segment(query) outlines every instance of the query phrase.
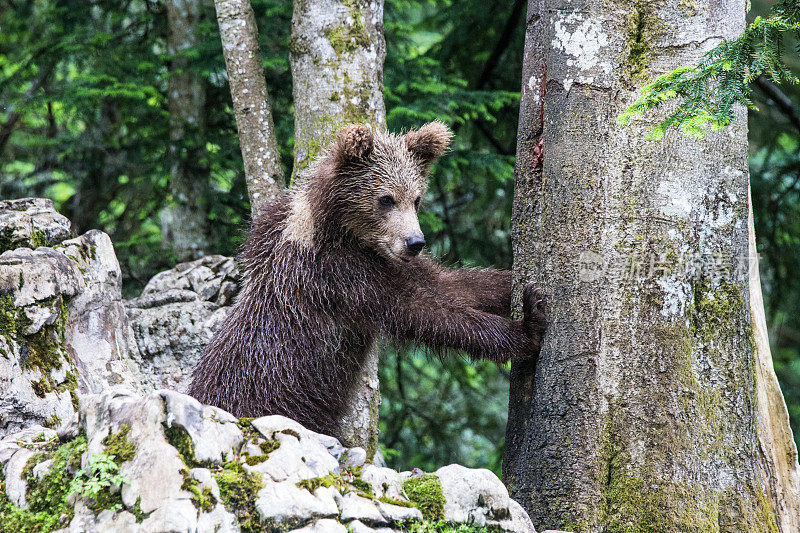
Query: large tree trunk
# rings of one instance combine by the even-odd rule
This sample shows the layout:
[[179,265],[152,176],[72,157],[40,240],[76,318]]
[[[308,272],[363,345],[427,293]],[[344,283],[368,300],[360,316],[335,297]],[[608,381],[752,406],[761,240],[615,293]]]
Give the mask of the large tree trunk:
[[264,205],[275,198],[284,185],[284,179],[259,46],[258,31],[250,0],[214,0],[237,124],[252,214],[254,217]]
[[756,392],[757,370],[748,292],[748,184],[746,114],[741,109],[733,126],[695,141],[671,131],[661,143],[644,138],[657,117],[623,129],[615,119],[656,74],[695,63],[722,38],[735,38],[744,28],[745,0],[674,2],[531,0],[523,77],[514,214],[515,281],[534,281],[548,292],[549,329],[534,372],[530,365],[512,364],[512,382],[504,475],[514,497],[526,508],[537,528],[560,528],[586,531],[776,531],[776,525],[759,467]]
[[763,478],[778,525],[783,533],[800,532],[800,472],[797,449],[789,422],[788,411],[773,366],[763,302],[751,202],[749,206],[748,225],[750,262],[749,281],[750,304],[755,350],[758,362],[756,371],[757,383],[759,458]]
[[167,0],[167,52],[174,56],[170,62],[170,75],[168,79],[168,104],[170,116],[170,152],[172,205],[162,211],[161,218],[164,244],[173,250],[180,262],[203,256],[208,247],[208,225],[205,199],[207,195],[208,183],[207,172],[198,166],[204,146],[201,133],[204,127],[204,117],[205,91],[202,79],[190,69],[190,60],[184,53],[198,43],[197,29],[201,7],[199,0]]
[[[385,128],[386,122],[383,98],[383,63],[385,56],[385,43],[383,35],[383,0],[321,0],[315,1],[295,0],[290,45],[295,111],[295,161],[292,180],[308,175],[309,166],[323,148],[330,143],[339,127],[348,123],[369,123],[378,128]],[[364,369],[361,386],[350,403],[351,409],[341,422],[340,438],[350,444],[365,448],[371,458],[377,449],[379,393],[377,371],[378,352],[376,347],[371,352]]]

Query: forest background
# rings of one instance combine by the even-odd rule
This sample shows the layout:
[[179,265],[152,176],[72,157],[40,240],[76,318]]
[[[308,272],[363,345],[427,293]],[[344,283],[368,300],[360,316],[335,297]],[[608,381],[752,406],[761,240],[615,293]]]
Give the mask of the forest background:
[[[36,196],[52,198],[78,234],[96,227],[112,235],[123,272],[125,297],[137,296],[150,276],[179,262],[162,235],[161,214],[177,201],[170,190],[170,110],[166,91],[172,63],[180,58],[201,79],[205,93],[200,122],[183,137],[184,149],[194,154],[191,171],[199,190],[197,201],[209,215],[208,253],[234,255],[248,228],[250,208],[213,1],[203,1],[196,45],[176,56],[167,53],[166,7],[157,0],[0,0],[0,199]],[[511,211],[526,2],[386,0],[384,22],[387,53],[384,69],[384,93],[389,131],[407,130],[434,119],[445,121],[455,132],[454,149],[435,166],[421,219],[431,253],[449,265],[511,267]],[[453,462],[500,471],[508,401],[508,368],[461,358],[438,360],[413,349],[386,346],[381,350],[381,446],[391,467],[429,470]],[[759,111],[749,111],[750,166],[756,234],[774,365],[786,400],[796,441],[800,435],[800,116],[793,102],[800,102],[800,87],[775,87],[759,79],[754,94]],[[287,0],[252,0],[284,173],[291,177],[294,123],[289,55],[292,2]],[[753,1],[748,20],[768,12],[769,2]],[[784,58],[794,74],[800,74],[798,56]]]

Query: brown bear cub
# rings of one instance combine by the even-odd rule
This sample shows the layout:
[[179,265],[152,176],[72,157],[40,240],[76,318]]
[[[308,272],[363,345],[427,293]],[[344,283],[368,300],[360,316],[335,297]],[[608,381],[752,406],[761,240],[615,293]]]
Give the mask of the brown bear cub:
[[468,269],[446,270],[422,252],[425,241],[418,222],[418,211],[426,190],[429,167],[447,149],[451,134],[443,124],[435,122],[403,135],[374,132],[365,125],[349,125],[339,132],[333,147],[317,164],[312,176],[263,209],[254,221],[241,256],[245,273],[241,294],[233,310],[207,348],[194,371],[190,394],[202,402],[223,408],[240,418],[272,414],[285,415],[320,433],[336,433],[336,422],[343,414],[369,350],[378,334],[426,345],[436,351],[457,350],[501,364],[511,358],[537,357],[545,325],[542,297],[529,286],[523,294],[524,320],[510,321],[511,277],[507,271]]

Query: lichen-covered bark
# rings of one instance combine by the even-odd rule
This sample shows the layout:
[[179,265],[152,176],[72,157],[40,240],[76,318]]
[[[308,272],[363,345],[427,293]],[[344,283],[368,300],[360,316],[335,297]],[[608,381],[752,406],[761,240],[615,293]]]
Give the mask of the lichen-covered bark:
[[733,125],[696,141],[671,131],[661,143],[645,139],[646,132],[658,119],[657,115],[625,128],[615,120],[646,83],[660,73],[697,62],[702,54],[724,39],[734,38],[744,29],[745,1],[643,2],[555,0],[531,0],[529,10],[517,163],[513,237],[515,282],[534,281],[548,293],[549,326],[537,365],[513,364],[504,477],[514,496],[529,512],[536,527],[592,532],[694,531],[778,531],[758,464],[756,369],[748,289],[747,127],[745,111],[740,109]]
[[161,212],[161,222],[164,244],[173,250],[180,261],[194,259],[203,255],[208,246],[208,225],[206,207],[203,201],[208,184],[207,175],[199,170],[196,165],[204,146],[198,134],[204,128],[204,115],[203,110],[206,97],[202,79],[190,69],[190,61],[185,52],[197,44],[200,6],[200,0],[167,0],[167,51],[172,57],[169,64],[170,74],[168,81],[168,103],[170,118],[170,152],[172,205]]
[[261,207],[276,197],[283,186],[284,179],[261,57],[258,41],[258,31],[250,0],[215,0],[215,4],[226,67],[237,123],[252,214],[256,215]]
[[750,202],[748,219],[749,251],[751,260],[749,273],[750,303],[755,351],[757,358],[757,395],[758,417],[759,461],[767,492],[781,532],[788,533],[800,530],[800,467],[798,467],[798,453],[789,422],[788,411],[773,366],[762,297],[758,257],[756,248],[752,206]]
[[290,45],[295,111],[295,161],[293,179],[306,173],[309,165],[332,139],[338,128],[343,124],[367,122],[379,128],[385,128],[385,109],[383,99],[383,64],[386,48],[383,33],[383,0],[295,0]]
[[[383,97],[383,64],[386,48],[383,33],[383,0],[295,0],[290,45],[295,111],[295,156],[292,180],[307,175],[309,166],[323,148],[330,143],[339,127],[349,123],[368,123],[385,130],[386,121]],[[339,436],[350,445],[364,447],[371,458],[377,449],[379,392],[377,372],[378,348],[371,351],[362,376],[362,386],[353,399],[350,412],[342,419]]]

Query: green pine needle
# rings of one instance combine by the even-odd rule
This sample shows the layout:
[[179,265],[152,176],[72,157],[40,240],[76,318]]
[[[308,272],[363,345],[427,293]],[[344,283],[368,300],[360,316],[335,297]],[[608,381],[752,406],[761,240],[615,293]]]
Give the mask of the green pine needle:
[[800,38],[800,0],[785,0],[776,4],[767,18],[757,17],[737,40],[723,42],[705,54],[697,66],[679,68],[660,76],[652,83],[644,88],[639,98],[618,117],[618,123],[623,126],[670,101],[680,99],[679,106],[648,133],[650,139],[659,139],[674,125],[686,135],[697,138],[701,137],[710,129],[714,132],[731,124],[734,118],[734,105],[738,103],[750,109],[757,109],[751,98],[751,83],[762,74],[775,83],[800,83],[800,79],[792,73],[782,60],[783,38],[787,31],[796,38]]

